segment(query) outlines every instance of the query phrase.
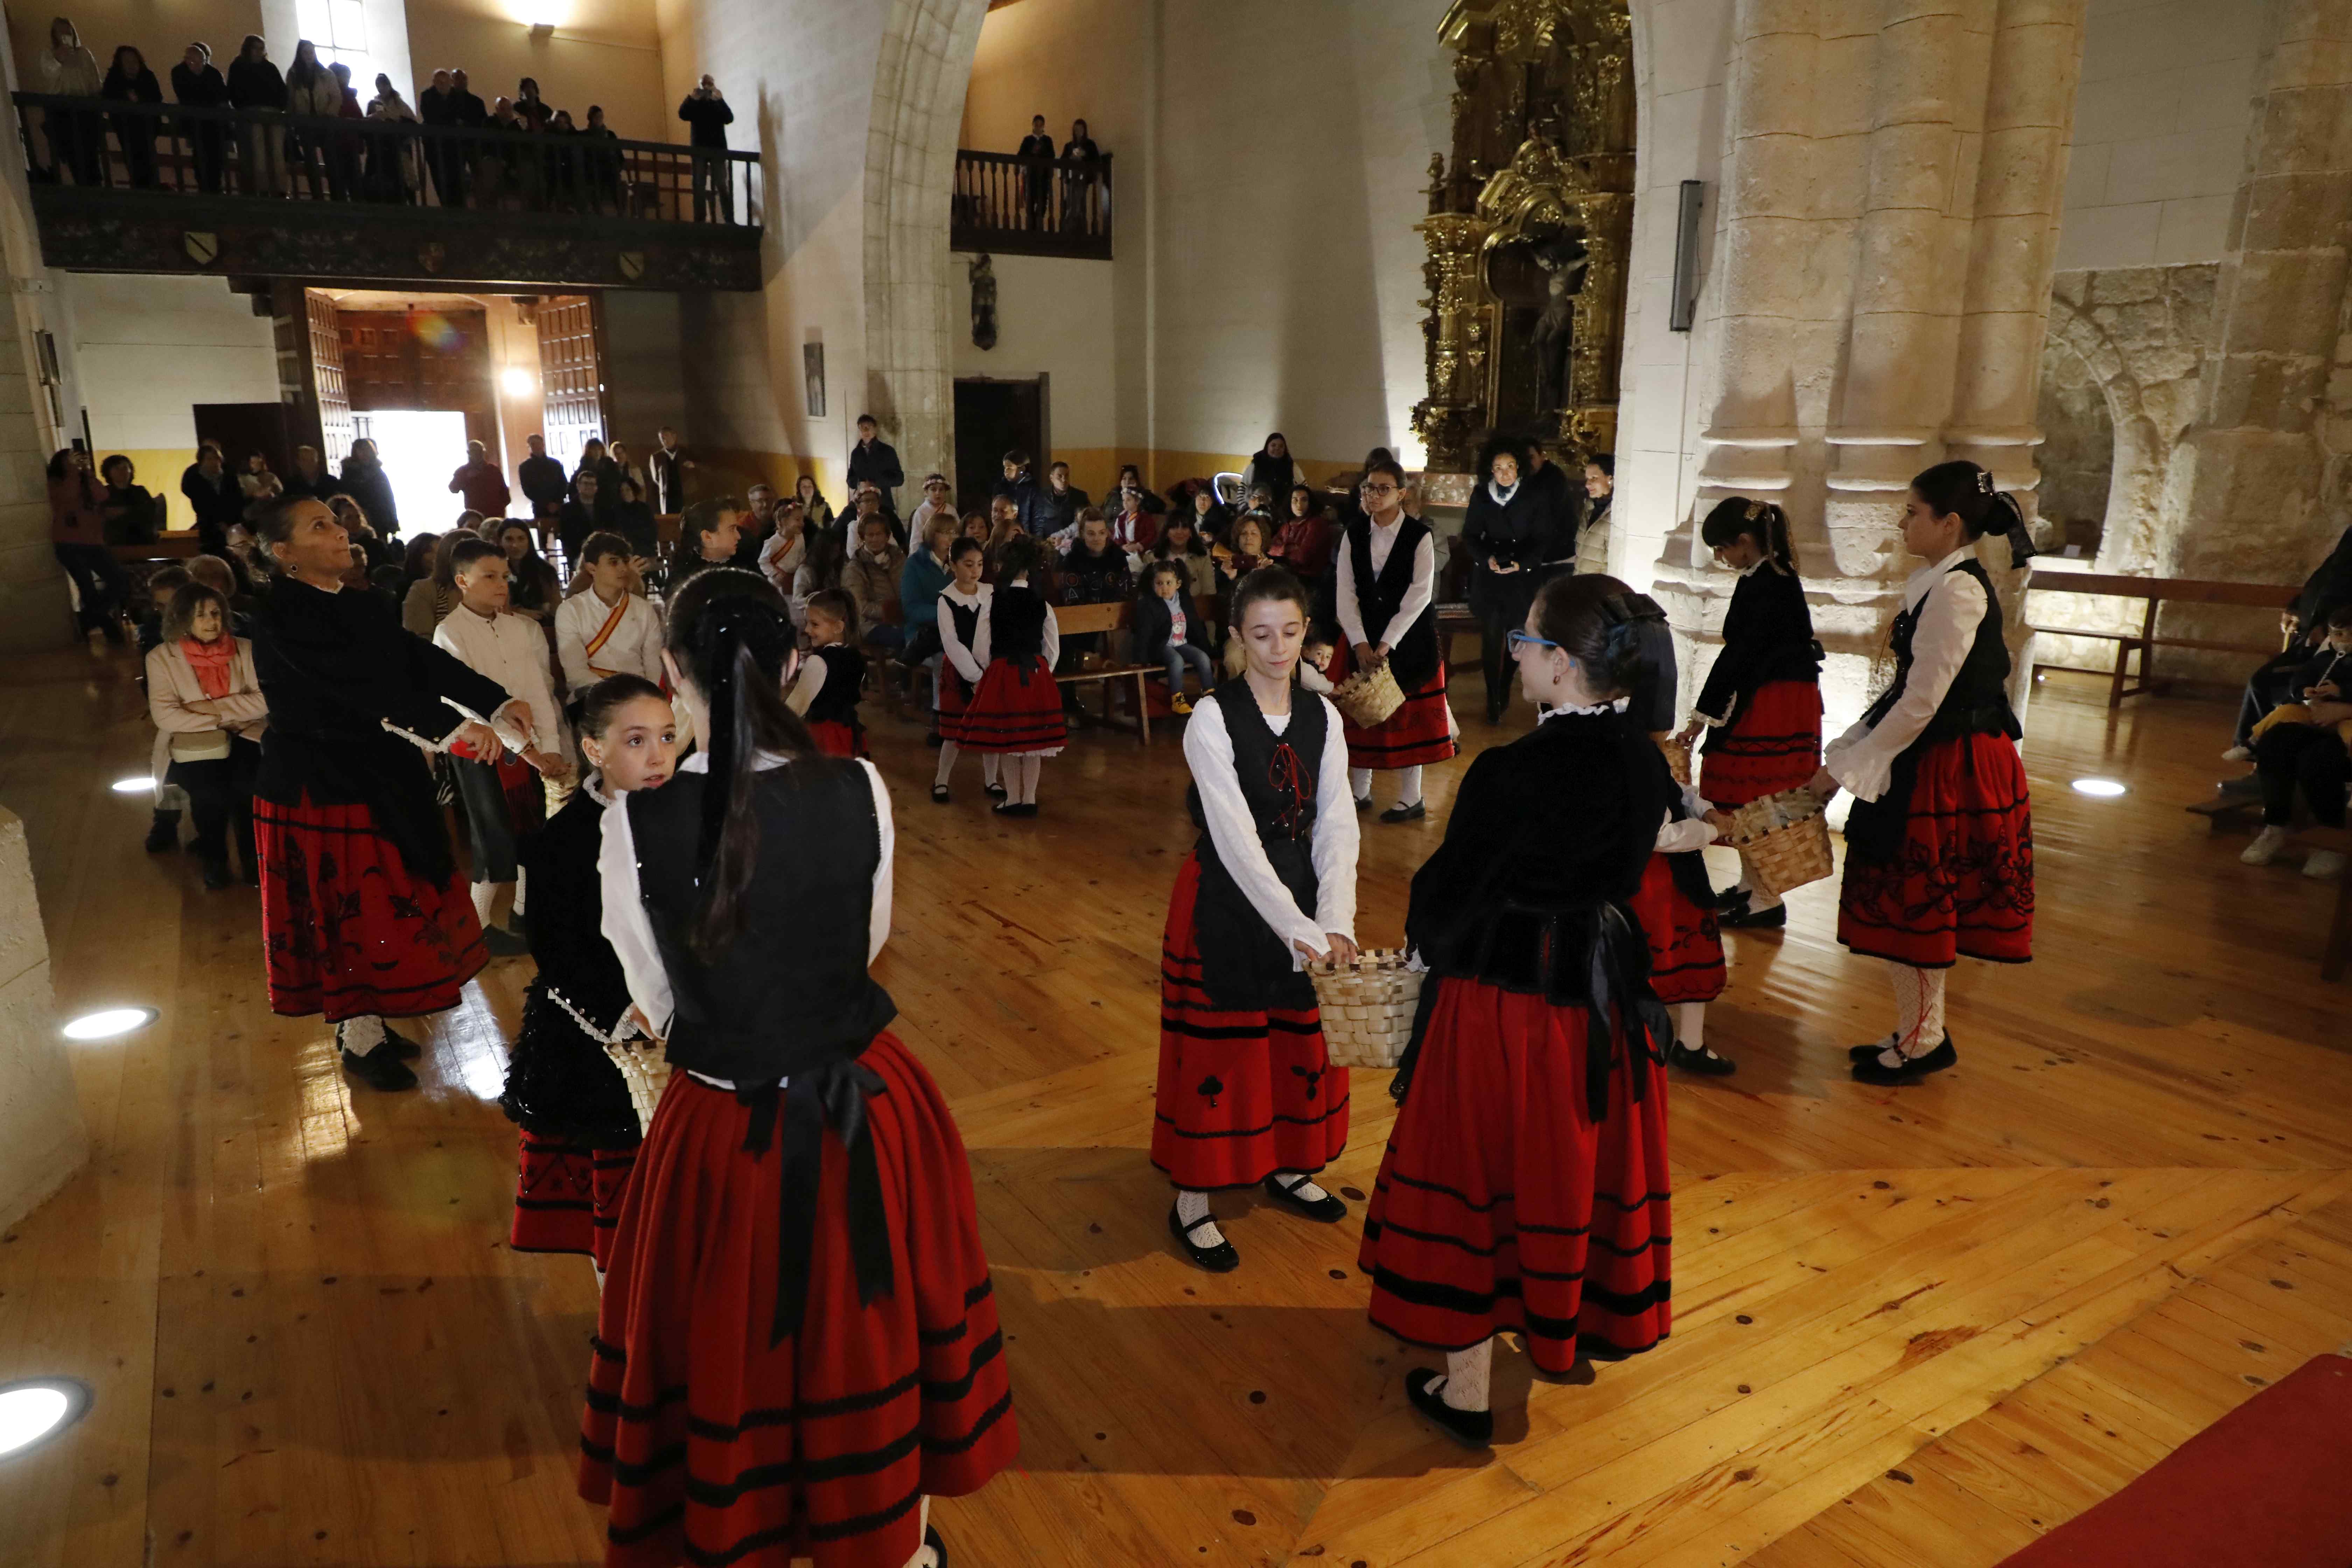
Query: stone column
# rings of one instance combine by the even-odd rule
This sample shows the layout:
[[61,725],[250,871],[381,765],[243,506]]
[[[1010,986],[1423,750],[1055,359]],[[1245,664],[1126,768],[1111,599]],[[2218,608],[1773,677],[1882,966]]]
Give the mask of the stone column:
[[88,1145],[75,1086],[54,1019],[48,959],[23,823],[13,813],[0,807],[0,1229],[24,1215],[62,1185],[88,1159]]
[[[51,550],[45,468],[52,453],[63,443],[48,413],[48,389],[40,382],[35,333],[62,314],[41,258],[21,153],[13,149],[0,159],[0,258],[5,258],[9,298],[0,314],[0,651],[19,652],[68,647],[76,635],[67,580]],[[16,68],[11,59],[0,78],[12,91],[17,86]]]

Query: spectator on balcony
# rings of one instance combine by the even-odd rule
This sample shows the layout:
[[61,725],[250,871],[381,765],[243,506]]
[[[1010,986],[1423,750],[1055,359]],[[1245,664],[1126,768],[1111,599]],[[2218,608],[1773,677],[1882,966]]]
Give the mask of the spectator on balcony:
[[[490,110],[480,96],[470,92],[467,72],[462,68],[452,70],[453,88],[452,129],[476,133],[488,130],[490,121]],[[458,178],[465,190],[464,200],[467,205],[487,205],[476,188],[477,172],[482,153],[482,143],[476,139],[461,142],[458,149]]]
[[[160,118],[135,114],[114,114],[107,117],[119,144],[123,150],[131,184],[135,188],[153,188],[157,183],[155,140],[160,125]],[[100,96],[110,100],[159,105],[163,101],[160,82],[135,46],[119,45],[100,89]]]
[[486,444],[478,440],[469,440],[467,445],[467,461],[455,471],[448,487],[449,493],[463,495],[467,508],[488,517],[502,516],[512,496],[509,486],[499,467],[488,458]]
[[[403,131],[370,138],[365,171],[365,195],[370,201],[407,204],[423,186],[416,137]],[[375,79],[376,95],[366,106],[365,119],[384,124],[418,123],[418,114],[403,100],[388,75],[379,72]]]
[[724,154],[729,145],[726,127],[732,122],[733,114],[711,76],[706,73],[680,105],[677,117],[689,124],[695,221],[706,221],[714,214],[720,223],[732,223],[731,174]]
[[394,491],[375,443],[370,438],[361,437],[354,440],[339,473],[342,490],[356,500],[376,531],[388,542],[398,534],[400,527]]
[[[226,108],[229,101],[226,80],[212,61],[209,47],[201,41],[189,43],[181,62],[171,72],[174,100],[184,106],[206,109]],[[187,126],[199,187],[206,195],[219,195],[223,189],[226,158],[227,126],[215,120],[199,120]]]
[[622,177],[623,155],[617,146],[619,137],[605,124],[604,112],[600,105],[591,105],[581,135],[593,140],[583,156],[583,173],[590,204],[596,212],[618,216],[623,205]]
[[[475,205],[486,208],[505,208],[526,204],[525,197],[536,189],[537,181],[530,174],[530,155],[520,148],[509,152],[492,138],[475,147],[469,182],[475,186]],[[507,137],[519,137],[527,130],[516,114],[511,100],[500,95],[492,104],[484,130]]]
[[567,110],[557,110],[546,133],[557,139],[557,149],[549,157],[551,196],[560,208],[566,211],[584,211],[589,204],[582,181],[582,155],[573,145],[582,134]]
[[316,447],[302,444],[295,450],[292,474],[284,480],[281,492],[289,499],[310,498],[325,502],[342,491],[343,486],[324,466]]
[[1053,176],[1049,166],[1056,153],[1054,140],[1047,131],[1045,115],[1033,115],[1030,133],[1022,141],[1016,156],[1028,161],[1023,171],[1029,228],[1042,230],[1050,201],[1050,186]]
[[535,516],[542,515],[542,509],[551,506],[560,508],[567,497],[568,482],[561,461],[546,456],[544,436],[534,434],[526,438],[529,454],[519,466],[518,478],[522,493]]
[[[295,54],[284,75],[288,113],[297,119],[334,118],[341,113],[342,88],[319,59],[313,40],[299,39]],[[316,128],[289,129],[284,142],[289,169],[299,173],[308,182],[314,199],[326,194],[320,167],[328,141]]]
[[[101,164],[104,156],[103,122],[98,115],[79,111],[54,110],[45,111],[45,126],[50,148],[52,178],[61,178],[69,172],[76,185],[100,184]],[[100,95],[100,73],[95,56],[81,43],[72,22],[61,16],[54,19],[49,27],[50,47],[37,59],[39,91],[60,97],[94,98]]]
[[[453,207],[464,205],[464,177],[466,163],[462,149],[450,138],[429,139],[425,158],[440,205]],[[457,130],[459,97],[454,74],[446,68],[435,70],[428,88],[420,97],[418,118],[424,126],[439,129]]]
[[1087,121],[1080,119],[1073,121],[1070,138],[1062,150],[1063,162],[1078,165],[1065,174],[1061,228],[1071,233],[1090,234],[1097,232],[1099,219],[1096,211],[1094,193],[1099,179],[1098,167],[1102,155],[1089,134]]
[[848,479],[853,493],[861,483],[873,483],[880,493],[884,510],[895,514],[895,490],[906,481],[899,458],[894,447],[878,437],[878,425],[871,414],[860,414],[856,423],[858,437],[848,456]]
[[688,479],[696,463],[679,449],[677,430],[665,425],[657,431],[657,444],[646,463],[651,498],[656,511],[665,515],[684,513],[688,503]]
[[[289,88],[278,67],[268,58],[265,39],[259,35],[247,35],[226,76],[229,102],[238,110],[285,112],[289,104]],[[287,194],[287,137],[282,124],[249,121],[238,127],[242,177],[247,195],[278,197]]]
[[516,115],[530,130],[541,131],[550,129],[555,113],[541,97],[539,85],[534,78],[523,77],[519,81],[517,94],[512,101]]
[[[323,143],[330,189],[334,200],[350,201],[357,199],[361,194],[363,139],[356,131],[339,129],[324,132]],[[328,66],[328,72],[338,90],[337,119],[346,121],[362,121],[366,114],[352,85],[352,68],[341,60]]]
[[180,488],[194,511],[200,549],[205,553],[226,556],[227,528],[243,521],[245,498],[236,477],[227,471],[223,452],[217,443],[207,440],[201,443],[194,461],[183,473]]

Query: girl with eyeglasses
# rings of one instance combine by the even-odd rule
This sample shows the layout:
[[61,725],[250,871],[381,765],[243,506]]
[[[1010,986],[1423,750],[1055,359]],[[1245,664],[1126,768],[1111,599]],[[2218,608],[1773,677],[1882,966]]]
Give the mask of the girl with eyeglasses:
[[1345,531],[1336,570],[1336,617],[1344,637],[1327,673],[1336,684],[1358,670],[1387,663],[1406,701],[1388,719],[1370,729],[1347,725],[1350,787],[1357,811],[1370,810],[1372,772],[1393,771],[1398,774],[1397,797],[1380,820],[1396,824],[1425,817],[1422,768],[1456,754],[1456,729],[1445,697],[1446,675],[1435,636],[1435,550],[1433,531],[1403,510],[1404,473],[1393,460],[1378,460],[1367,468],[1360,491],[1363,512]]

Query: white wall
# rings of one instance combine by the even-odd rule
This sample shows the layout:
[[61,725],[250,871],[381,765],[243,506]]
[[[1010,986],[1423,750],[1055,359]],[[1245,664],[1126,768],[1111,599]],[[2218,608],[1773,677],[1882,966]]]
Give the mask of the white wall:
[[2056,266],[2061,270],[2217,261],[2224,253],[2231,206],[2244,166],[2257,58],[2272,0],[2091,0]]
[[[997,280],[997,342],[986,351],[972,343],[968,318],[958,321],[952,360],[954,376],[1022,380],[1045,375],[1048,381],[1048,441],[1051,457],[1072,463],[1072,482],[1098,497],[1117,475],[1113,353],[1115,319],[1112,269],[1101,263],[1062,258],[992,256],[992,266]],[[968,289],[964,271],[975,256],[958,252],[951,271],[961,288]]]

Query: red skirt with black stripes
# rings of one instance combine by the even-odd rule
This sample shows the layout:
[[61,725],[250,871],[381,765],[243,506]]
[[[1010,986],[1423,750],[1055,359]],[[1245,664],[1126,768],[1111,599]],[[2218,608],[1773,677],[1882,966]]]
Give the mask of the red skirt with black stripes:
[[825,720],[808,722],[807,727],[820,752],[827,756],[846,759],[866,757],[869,754],[863,730],[839,721]]
[[1891,859],[1874,863],[1847,851],[1841,889],[1837,939],[1853,951],[1919,968],[1951,967],[1960,955],[2009,963],[2031,961],[2034,889],[2032,822],[2028,783],[2014,743],[2000,734],[1963,734],[1936,742],[1920,758],[1900,845]]
[[1001,1332],[962,1141],[930,1077],[887,1031],[860,1058],[886,1084],[866,1104],[889,1228],[894,1289],[867,1306],[860,1304],[845,1215],[847,1152],[830,1130],[824,1134],[804,1324],[773,1347],[769,1332],[777,1284],[781,1151],[743,1152],[751,1112],[730,1093],[676,1072],[654,1117],[624,1202],[595,1333],[582,1436],[581,1496],[609,1506],[607,1568],[673,1568],[681,1562],[782,1568],[798,1555],[824,1568],[900,1568],[921,1544],[920,1497],[971,1494],[1013,1460],[1019,1445]]
[[1330,1066],[1318,1008],[1239,1012],[1216,1009],[1203,989],[1195,915],[1202,868],[1196,855],[1187,855],[1172,893],[1163,940],[1162,1016],[1150,1161],[1181,1189],[1206,1190],[1255,1184],[1278,1171],[1317,1172],[1345,1151],[1349,1117],[1349,1069]]
[[522,1130],[520,1133],[519,1172],[509,1246],[515,1251],[586,1254],[602,1268],[608,1268],[621,1203],[637,1152],[636,1147],[597,1149],[560,1138],[547,1138]]
[[1041,655],[1019,658],[992,658],[968,706],[950,721],[942,703],[941,733],[964,748],[982,752],[1057,754],[1066,745],[1067,735],[1060,689]]
[[[1350,768],[1392,770],[1448,761],[1459,752],[1446,696],[1447,674],[1442,658],[1431,678],[1406,694],[1404,703],[1380,725],[1368,729],[1343,722]],[[1327,676],[1336,685],[1353,673],[1352,652],[1343,640],[1334,650]]]
[[1713,732],[1706,742],[1699,784],[1699,794],[1712,805],[1728,808],[1808,784],[1821,767],[1822,705],[1818,681],[1791,679],[1763,682],[1728,725]]
[[1664,854],[1653,854],[1644,870],[1643,883],[1630,905],[1645,935],[1652,960],[1651,984],[1661,1001],[1669,1004],[1710,1001],[1721,994],[1727,984],[1725,955],[1715,911],[1696,906],[1674,880],[1670,860]]
[[[1503,1329],[1522,1331],[1538,1367],[1565,1373],[1579,1356],[1613,1360],[1651,1349],[1670,1332],[1671,1231],[1664,1068],[1616,1043],[1604,1119],[1587,1115],[1587,1012],[1467,979],[1444,978],[1368,1208],[1359,1266],[1372,1276],[1371,1321],[1406,1342],[1447,1352],[1470,1349]],[[1644,1074],[1643,1099],[1631,1096],[1634,1073]]]
[[285,1016],[322,1014],[332,1023],[361,1016],[418,1016],[455,1007],[463,987],[488,961],[480,929],[462,872],[437,886],[414,875],[364,804],[318,804],[306,795],[295,806],[256,799],[253,813],[271,1010]]

